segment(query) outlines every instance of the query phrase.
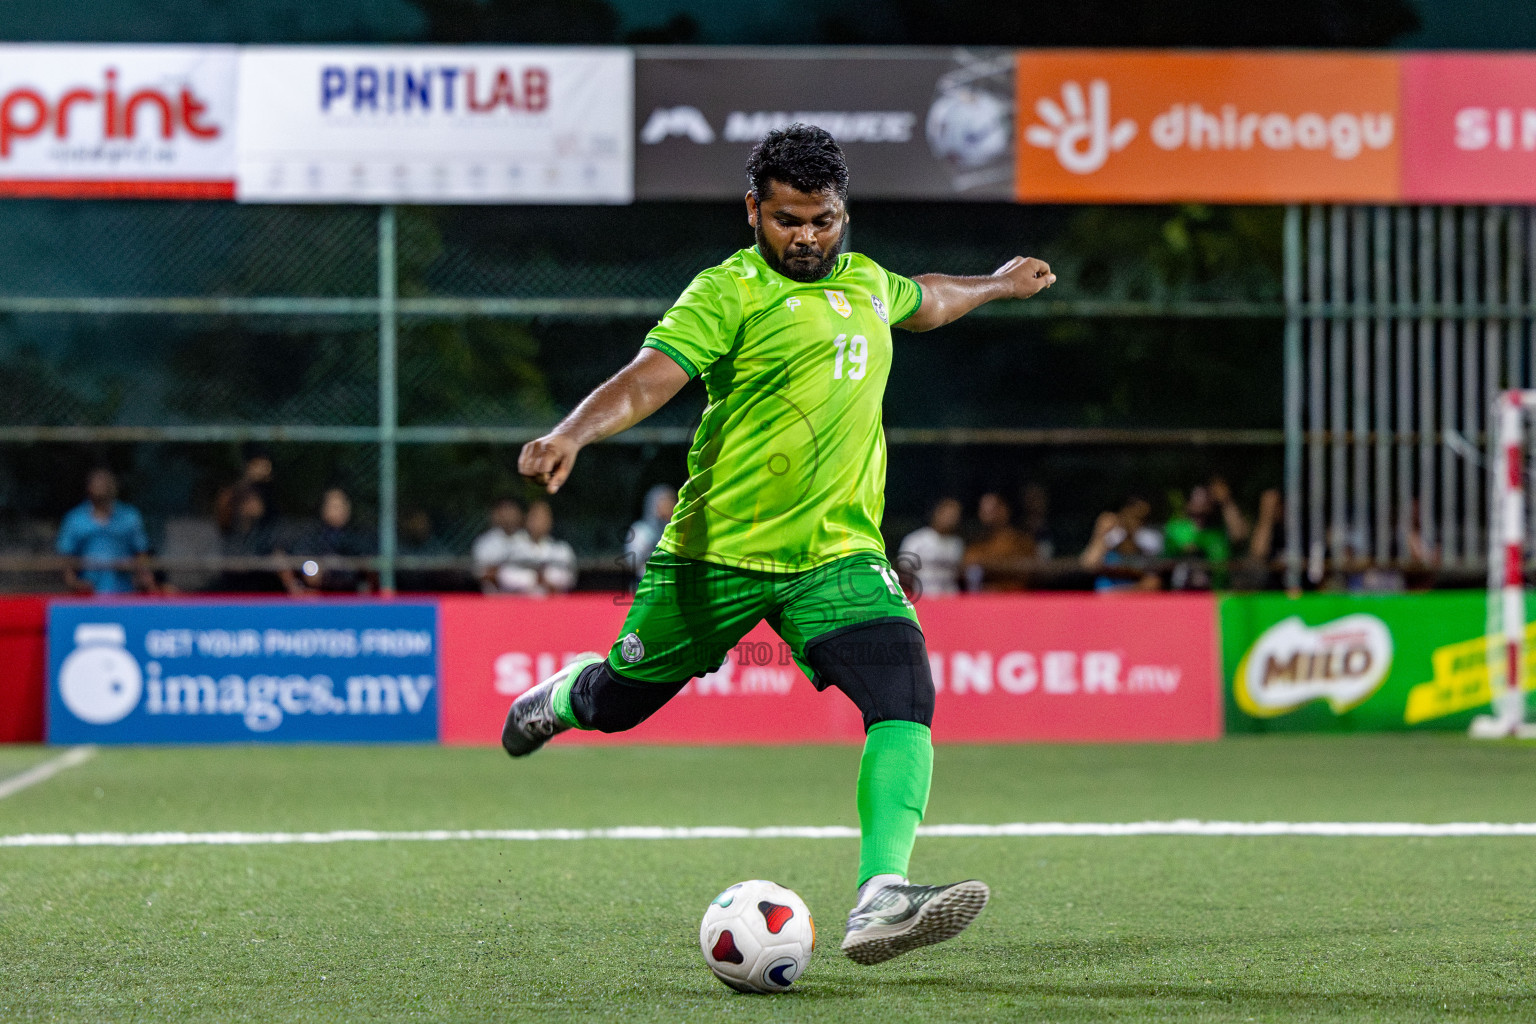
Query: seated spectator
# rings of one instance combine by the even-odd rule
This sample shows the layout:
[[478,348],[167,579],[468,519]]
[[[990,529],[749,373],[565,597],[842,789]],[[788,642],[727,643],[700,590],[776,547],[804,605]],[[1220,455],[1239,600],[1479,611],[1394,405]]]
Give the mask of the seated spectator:
[[346,490],[338,486],[326,489],[322,498],[318,521],[300,534],[293,546],[293,555],[308,556],[298,570],[284,569],[281,574],[286,589],[295,596],[318,592],[351,593],[377,590],[377,574],[371,571],[329,563],[334,558],[363,558],[375,554],[375,544],[370,537],[352,527],[352,504]]
[[1054,538],[1049,521],[1049,491],[1043,484],[1032,482],[1025,485],[1020,492],[1022,515],[1021,531],[1034,543],[1034,558],[1049,560],[1055,556]]
[[[275,549],[273,531],[262,490],[242,484],[234,489],[230,497],[231,522],[222,537],[221,554],[226,557],[246,559],[271,557]],[[209,588],[217,592],[238,593],[282,592],[285,588],[279,574],[273,570],[243,567],[223,570]]]
[[64,568],[64,582],[70,591],[83,595],[132,593],[136,588],[153,593],[155,586],[148,564],[149,543],[141,514],[133,507],[117,500],[118,487],[115,475],[110,469],[96,468],[89,472],[86,483],[86,500],[69,511],[63,518],[56,542],[58,554],[77,560]]
[[[431,517],[427,510],[418,507],[410,510],[400,519],[398,554],[406,558],[447,558],[452,556],[452,550],[437,537]],[[413,567],[398,569],[396,576],[398,590],[420,592],[463,590],[463,572],[445,568]]]
[[897,559],[897,569],[907,578],[903,581],[918,595],[928,597],[953,595],[959,593],[961,564],[964,554],[964,543],[958,534],[963,512],[960,502],[952,497],[944,497],[935,504],[928,525],[910,533],[901,542]]
[[1151,505],[1138,495],[1126,500],[1119,513],[1107,511],[1098,516],[1091,541],[1078,558],[1085,569],[1103,572],[1095,579],[1095,591],[1156,590],[1161,586],[1159,575],[1148,565],[1162,554],[1164,541],[1161,531],[1147,523],[1151,513]]
[[1272,564],[1276,535],[1282,526],[1283,511],[1281,492],[1271,488],[1261,495],[1258,515],[1249,538],[1247,555],[1234,565],[1229,582],[1234,590],[1259,590],[1278,583]]
[[576,556],[570,545],[551,536],[553,521],[551,506],[545,501],[536,501],[529,507],[524,529],[514,535],[509,546],[509,557],[495,573],[495,582],[499,592],[539,596],[570,591],[576,582]]
[[483,591],[487,593],[498,593],[497,572],[510,560],[513,537],[523,528],[524,514],[522,506],[513,498],[503,497],[494,504],[490,515],[491,527],[477,537],[472,546],[472,557],[475,575]]
[[678,496],[677,490],[668,484],[657,484],[649,489],[644,499],[642,518],[632,523],[626,543],[626,556],[637,580],[644,574],[645,565],[654,551],[676,507]]
[[1228,566],[1233,546],[1248,538],[1249,526],[1224,480],[1214,476],[1208,486],[1197,486],[1190,493],[1182,513],[1170,520],[1164,529],[1164,555],[1181,561],[1173,569],[1170,581],[1171,590],[1205,590],[1227,586]]
[[243,447],[244,468],[241,477],[235,482],[220,489],[214,500],[214,517],[221,533],[230,533],[239,517],[238,500],[244,492],[256,491],[264,508],[263,525],[270,527],[276,518],[272,489],[274,466],[270,453],[263,446],[251,444]]
[[978,506],[978,516],[982,529],[981,537],[966,548],[963,557],[967,590],[1004,591],[1020,591],[1027,588],[1029,563],[1036,558],[1037,552],[1033,539],[1012,525],[1012,509],[1002,496],[992,491],[981,496]]

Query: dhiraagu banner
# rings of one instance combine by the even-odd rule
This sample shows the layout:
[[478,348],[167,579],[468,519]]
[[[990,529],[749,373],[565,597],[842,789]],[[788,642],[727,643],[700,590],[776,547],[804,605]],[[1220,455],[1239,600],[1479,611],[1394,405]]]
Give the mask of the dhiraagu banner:
[[[1465,729],[1474,714],[1486,710],[1490,697],[1486,629],[1486,596],[1480,590],[1406,595],[1307,595],[1296,599],[1277,594],[1231,596],[1220,601],[1224,692],[1228,732],[1301,731],[1372,731],[1414,729]],[[1536,631],[1528,627],[1526,688],[1532,689],[1531,652],[1536,645]]]

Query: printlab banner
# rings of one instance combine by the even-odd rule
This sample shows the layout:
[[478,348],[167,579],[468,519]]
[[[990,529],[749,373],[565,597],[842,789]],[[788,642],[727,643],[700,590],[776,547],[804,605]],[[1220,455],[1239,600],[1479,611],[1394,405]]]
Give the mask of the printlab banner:
[[237,48],[225,46],[0,44],[0,196],[187,198],[232,198],[234,190]]
[[836,137],[848,157],[853,194],[861,198],[1005,200],[1013,196],[1013,57],[1007,51],[933,51],[931,56],[820,55],[812,52],[762,49],[750,56],[694,54],[682,57],[643,57],[636,62],[636,197],[642,199],[739,199],[747,189],[743,169],[751,149],[770,129],[798,121],[819,125]]
[[1294,599],[1281,595],[1243,595],[1222,599],[1220,609],[1228,730],[1236,732],[1289,731],[1374,731],[1428,728],[1465,730],[1474,714],[1488,711],[1490,688],[1485,634],[1486,596],[1480,592],[1442,592],[1425,594],[1377,596],[1311,595]]
[[429,603],[361,602],[260,602],[64,601],[51,604],[48,625],[48,741],[56,743],[356,742],[433,741],[438,731],[437,631],[435,607]]
[[[1054,595],[967,598],[918,602],[938,695],[934,737],[949,742],[1198,740],[1218,737],[1221,730],[1214,601],[1201,595],[1122,596]],[[443,742],[495,744],[511,699],[585,650],[605,652],[617,636],[627,608],[612,596],[576,596],[540,602],[449,597],[440,601],[443,642]],[[612,736],[572,731],[559,743],[740,743],[859,742],[864,734],[859,713],[840,691],[817,692],[792,660],[786,645],[763,624],[737,644],[718,671],[690,682],[677,697],[638,729]]]
[[625,203],[632,195],[631,127],[633,60],[629,50],[565,48],[366,48],[254,47],[241,51],[238,193],[242,201],[286,202]]

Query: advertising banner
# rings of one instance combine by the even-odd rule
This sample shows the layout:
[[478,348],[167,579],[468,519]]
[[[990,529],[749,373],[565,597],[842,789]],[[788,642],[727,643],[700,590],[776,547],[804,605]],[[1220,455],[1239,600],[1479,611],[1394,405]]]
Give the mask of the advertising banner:
[[1410,202],[1528,202],[1536,200],[1536,56],[1504,54],[1420,54],[1401,58],[1405,150],[1402,198]]
[[1281,595],[1243,595],[1223,599],[1220,606],[1228,730],[1234,732],[1295,731],[1374,731],[1430,728],[1464,730],[1473,715],[1487,710],[1490,699],[1484,593],[1466,591],[1384,596],[1312,595],[1294,599]]
[[[1221,724],[1213,598],[1201,595],[1117,596],[1055,595],[1047,596],[980,596],[918,603],[938,695],[933,737],[942,742],[1199,740],[1219,737]],[[496,744],[511,699],[585,650],[605,652],[618,634],[626,609],[620,598],[593,595],[541,601],[448,597],[441,599],[443,693],[442,740],[449,743]],[[848,699],[836,690],[818,694],[794,663],[784,642],[761,624],[731,651],[721,670],[690,682],[668,705],[636,729],[612,736],[572,731],[560,743],[744,743],[861,742],[862,718]]]
[[632,56],[629,50],[610,48],[253,47],[242,50],[240,61],[238,195],[242,201],[294,202],[549,203],[623,203],[632,198]]
[[234,192],[237,49],[227,46],[0,44],[0,196],[191,198],[231,198]]
[[682,51],[688,55],[639,58],[635,69],[636,197],[642,199],[739,199],[747,189],[743,168],[752,147],[770,129],[798,121],[822,126],[839,141],[848,159],[853,193],[860,198],[973,199],[1007,200],[1013,196],[1013,56],[1007,51],[933,51],[931,56],[882,57],[869,54],[755,51]]
[[1018,128],[1016,195],[1020,202],[1152,202],[1194,200],[1218,202],[1391,201],[1399,195],[1400,125],[1397,58],[1391,56],[1245,52],[1198,54],[1150,51],[1021,51],[1016,60]]
[[435,607],[429,603],[339,601],[315,602],[64,601],[50,604],[48,628],[48,740],[54,743],[351,742],[433,741],[438,733],[437,631]]

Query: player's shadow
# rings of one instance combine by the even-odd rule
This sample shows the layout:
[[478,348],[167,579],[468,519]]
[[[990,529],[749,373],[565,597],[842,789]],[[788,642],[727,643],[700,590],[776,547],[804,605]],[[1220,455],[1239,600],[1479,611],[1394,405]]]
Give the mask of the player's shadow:
[[[1239,946],[1249,949],[1312,949],[1318,958],[1339,960],[1339,966],[1310,973],[1291,987],[1271,976],[1245,985],[1229,977],[1241,959],[1234,946],[1230,956],[1197,942],[1129,936],[1120,941],[1097,940],[1041,944],[1001,943],[971,948],[963,961],[951,960],[951,950],[913,953],[901,973],[892,972],[872,985],[870,972],[820,978],[803,993],[823,999],[867,999],[885,992],[928,1002],[938,993],[952,992],[959,1006],[978,994],[1023,1011],[1031,1006],[1053,1019],[1100,1019],[1156,1004],[1156,1017],[1209,1017],[1212,1012],[1263,1020],[1316,1019],[1378,1020],[1426,1017],[1536,1021],[1536,990],[1497,992],[1496,955],[1485,963],[1475,954],[1464,963],[1459,982],[1427,977],[1416,992],[1383,981],[1380,991],[1362,987],[1354,978],[1355,958],[1334,958],[1329,951],[1345,948],[1349,940],[1380,933],[1369,929],[1331,929],[1307,934],[1308,948],[1295,945],[1304,937],[1283,931],[1245,937]],[[1223,980],[1194,982],[1050,980],[1075,964],[1090,965],[1096,973],[1117,967],[1121,974],[1147,973],[1150,962],[1162,965],[1155,970],[1199,976],[1203,965]],[[935,963],[920,964],[931,955]]]

